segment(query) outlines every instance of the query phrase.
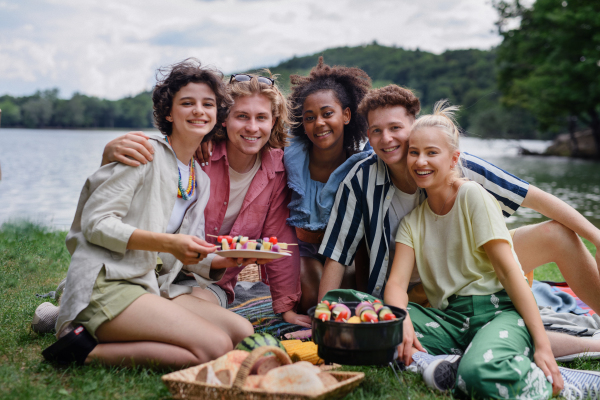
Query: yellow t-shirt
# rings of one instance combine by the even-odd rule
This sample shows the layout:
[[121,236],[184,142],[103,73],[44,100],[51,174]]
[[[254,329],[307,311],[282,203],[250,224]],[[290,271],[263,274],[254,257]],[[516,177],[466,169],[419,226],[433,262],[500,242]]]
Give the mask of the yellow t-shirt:
[[509,241],[514,257],[518,261],[513,246],[512,240],[504,220],[499,204],[485,189],[475,182],[466,182],[459,189],[454,205],[448,214],[438,216],[430,209],[427,200],[405,217],[400,224],[395,240],[415,249],[416,264],[427,296],[432,306],[444,310],[448,305],[447,297],[455,294],[461,296],[488,295],[503,289],[488,257],[482,246],[491,240],[500,239]]

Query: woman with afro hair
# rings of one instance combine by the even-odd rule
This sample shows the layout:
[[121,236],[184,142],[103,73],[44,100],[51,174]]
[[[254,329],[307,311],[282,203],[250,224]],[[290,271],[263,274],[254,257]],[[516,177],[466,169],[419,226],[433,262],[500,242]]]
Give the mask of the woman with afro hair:
[[[326,65],[320,56],[318,63],[307,76],[291,75],[292,92],[288,99],[292,110],[292,123],[290,132],[293,137],[290,146],[285,148],[284,162],[288,176],[288,185],[292,191],[292,199],[289,205],[290,217],[287,222],[296,229],[301,260],[301,275],[302,297],[300,308],[305,311],[317,303],[318,290],[325,260],[318,252],[339,185],[353,165],[372,153],[369,143],[361,150],[360,145],[367,140],[367,122],[357,111],[358,105],[371,87],[371,79],[363,70],[356,68]],[[354,269],[348,268],[342,287],[356,286],[353,281]]]

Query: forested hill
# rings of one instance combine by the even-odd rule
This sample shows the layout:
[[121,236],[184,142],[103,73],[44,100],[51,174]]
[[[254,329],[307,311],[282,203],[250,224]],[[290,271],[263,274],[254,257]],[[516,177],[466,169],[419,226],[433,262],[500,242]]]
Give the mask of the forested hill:
[[[469,50],[459,50],[447,51],[439,55],[422,51],[382,46],[375,43],[366,46],[333,48],[309,56],[295,57],[270,68],[272,72],[279,74],[278,83],[285,92],[289,92],[289,74],[306,75],[323,54],[326,64],[362,67],[371,77],[376,88],[392,83],[414,89],[421,100],[424,112],[428,112],[437,100],[447,98],[453,103],[464,106],[459,121],[468,134],[483,137],[510,137],[531,138],[536,137],[535,119],[521,109],[506,110],[500,106],[496,78],[495,51]],[[0,108],[2,112],[2,127],[18,127],[111,128],[115,127],[130,128],[142,128],[151,126],[152,116],[150,93],[145,92],[133,97],[112,101],[77,94],[67,100],[57,98],[57,91],[48,91],[25,97],[0,96]]]

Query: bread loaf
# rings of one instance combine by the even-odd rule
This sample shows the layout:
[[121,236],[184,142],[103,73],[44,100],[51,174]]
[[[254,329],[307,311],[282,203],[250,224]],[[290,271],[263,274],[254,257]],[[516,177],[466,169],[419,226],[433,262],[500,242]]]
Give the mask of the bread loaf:
[[260,388],[272,393],[287,393],[292,394],[315,395],[322,393],[325,389],[325,385],[318,376],[320,369],[307,362],[300,362],[291,365],[287,365],[270,370],[263,378],[260,384]]

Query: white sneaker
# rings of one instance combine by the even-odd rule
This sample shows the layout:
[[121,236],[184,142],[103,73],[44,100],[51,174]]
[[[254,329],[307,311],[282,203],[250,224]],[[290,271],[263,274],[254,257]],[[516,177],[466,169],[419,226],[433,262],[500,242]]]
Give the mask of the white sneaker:
[[456,382],[456,376],[458,367],[461,357],[457,355],[439,355],[435,356],[422,352],[418,352],[413,355],[413,362],[406,369],[412,372],[420,372],[426,385],[434,390],[445,391],[453,388]]
[[445,391],[454,388],[456,381],[457,371],[461,357],[456,355],[446,357],[446,359],[437,359],[430,363],[422,372],[423,379],[427,386],[438,391]]
[[58,318],[59,310],[60,308],[49,302],[44,302],[37,307],[35,311],[33,321],[32,319],[31,327],[33,331],[41,333],[47,333],[55,331],[55,325]]
[[568,369],[570,368],[559,367],[562,376],[565,384],[563,389],[560,394],[568,400],[593,399],[600,399],[600,372],[596,371]]
[[424,352],[416,352],[413,356],[413,361],[410,365],[406,367],[407,371],[415,373],[423,374],[424,370],[433,362],[437,360],[444,360],[452,362],[457,358],[461,356],[447,354],[434,356]]

